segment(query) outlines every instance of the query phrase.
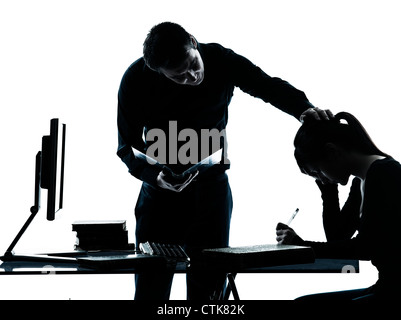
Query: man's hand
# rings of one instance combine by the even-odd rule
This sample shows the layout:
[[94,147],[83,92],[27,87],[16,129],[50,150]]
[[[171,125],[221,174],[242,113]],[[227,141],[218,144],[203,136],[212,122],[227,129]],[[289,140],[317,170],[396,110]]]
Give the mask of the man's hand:
[[278,223],[276,227],[276,239],[279,244],[293,244],[294,238],[298,237],[294,230],[285,224],[281,223]]
[[164,189],[165,189],[176,192],[180,192],[186,188],[193,180],[198,174],[198,170],[195,174],[191,174],[183,179],[176,179],[169,174],[162,171],[159,174],[156,180],[158,186]]
[[301,114],[300,118],[300,122],[302,123],[306,120],[308,119],[323,120],[329,120],[334,118],[334,117],[333,113],[329,110],[325,110],[317,108],[309,108]]

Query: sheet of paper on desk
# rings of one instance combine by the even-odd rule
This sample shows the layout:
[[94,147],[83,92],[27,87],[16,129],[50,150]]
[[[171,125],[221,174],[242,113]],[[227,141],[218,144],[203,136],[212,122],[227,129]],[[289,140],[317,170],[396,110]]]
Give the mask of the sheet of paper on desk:
[[230,264],[241,268],[261,266],[268,266],[289,264],[296,263],[308,263],[314,261],[314,255],[313,250],[309,247],[291,245],[271,244],[264,244],[260,245],[207,249],[203,249],[202,255],[205,259],[222,265],[226,264]]
[[[221,162],[222,158],[222,149],[218,150],[211,155],[205,158],[199,162],[195,164],[183,172],[181,173],[177,173],[173,172],[175,178],[182,178],[187,175],[194,173],[199,170],[199,174],[212,166]],[[136,158],[142,161],[155,166],[160,167],[160,170],[168,166],[160,163],[155,159],[134,148],[132,148],[134,154]]]
[[245,255],[276,251],[290,250],[306,248],[302,246],[289,245],[275,244],[263,244],[261,245],[244,246],[234,247],[219,248],[211,249],[207,249],[203,250],[203,253],[210,255],[228,256],[235,255]]

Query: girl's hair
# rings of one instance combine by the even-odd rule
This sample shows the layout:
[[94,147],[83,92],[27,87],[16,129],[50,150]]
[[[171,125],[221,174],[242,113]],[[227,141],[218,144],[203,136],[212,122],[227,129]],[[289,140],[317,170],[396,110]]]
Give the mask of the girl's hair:
[[[352,115],[346,112],[340,112],[332,120],[306,120],[297,133],[294,142],[295,150],[294,154],[299,166],[303,172],[305,167],[309,163],[321,160],[325,160],[326,155],[325,150],[326,143],[332,143],[342,147],[348,151],[356,151],[367,155],[378,154],[376,155],[389,156],[378,149],[375,145],[361,123]],[[343,119],[346,123],[341,122]]]

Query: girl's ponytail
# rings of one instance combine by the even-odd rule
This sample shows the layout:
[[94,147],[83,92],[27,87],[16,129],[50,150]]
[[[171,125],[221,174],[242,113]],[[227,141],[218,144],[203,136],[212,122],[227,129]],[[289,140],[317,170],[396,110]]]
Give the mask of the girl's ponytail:
[[356,138],[355,145],[356,149],[367,154],[377,154],[383,156],[388,157],[388,155],[381,151],[375,144],[365,129],[356,117],[349,113],[345,112],[339,112],[335,117],[338,121],[345,120],[350,128],[354,133]]

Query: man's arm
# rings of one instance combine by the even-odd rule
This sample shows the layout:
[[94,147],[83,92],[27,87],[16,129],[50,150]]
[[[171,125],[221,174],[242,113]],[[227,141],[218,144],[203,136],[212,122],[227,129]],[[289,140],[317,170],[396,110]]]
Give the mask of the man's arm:
[[117,118],[118,132],[118,149],[117,154],[126,165],[131,175],[142,181],[155,187],[159,187],[165,189],[176,192],[180,192],[188,186],[198,174],[192,174],[181,180],[177,180],[170,177],[158,167],[137,159],[132,151],[132,147],[142,152],[145,152],[145,144],[142,138],[143,135],[144,125],[141,119],[141,115],[140,111],[144,104],[140,98],[142,93],[139,85],[135,82],[131,73],[127,72],[124,76],[121,82],[118,94],[118,114]]
[[118,147],[117,154],[126,165],[131,175],[142,181],[154,186],[156,186],[156,180],[160,170],[156,167],[139,160],[135,158],[132,149],[134,146],[138,151],[144,152],[145,144],[142,138],[144,127],[141,121],[140,107],[141,101],[136,92],[140,92],[140,90],[133,78],[131,72],[126,72],[121,82],[118,94],[118,112],[117,116],[118,138]]
[[237,54],[230,49],[226,49],[225,58],[225,66],[226,70],[234,81],[234,85],[238,87],[243,91],[266,102],[291,115],[302,122],[307,118],[323,119],[326,120],[333,117],[330,111],[316,108],[311,104],[304,93],[294,87],[288,82],[276,77],[272,77],[268,75],[260,68],[255,65],[245,57]]

